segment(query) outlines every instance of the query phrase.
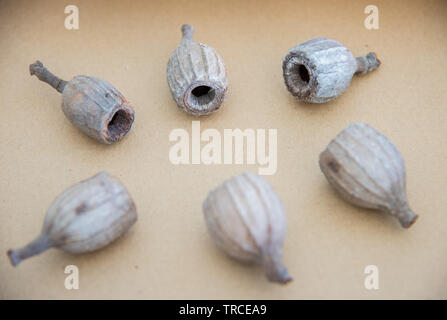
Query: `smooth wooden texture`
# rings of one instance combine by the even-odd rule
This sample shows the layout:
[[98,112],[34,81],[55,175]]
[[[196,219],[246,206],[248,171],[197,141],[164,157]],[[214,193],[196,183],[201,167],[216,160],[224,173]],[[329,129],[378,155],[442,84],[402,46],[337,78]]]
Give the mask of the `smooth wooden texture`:
[[[263,299],[344,298],[372,299],[385,298],[447,298],[447,199],[445,192],[447,177],[447,2],[442,0],[388,1],[201,1],[30,1],[0,1],[0,73],[1,77],[0,168],[0,298],[146,298]],[[268,282],[262,269],[247,267],[231,259],[215,246],[207,231],[201,206],[208,192],[229,177],[247,171],[257,173],[257,165],[173,165],[169,160],[169,132],[178,127],[191,132],[192,117],[176,107],[166,81],[166,65],[170,54],[179,42],[181,25],[185,23],[195,25],[197,39],[218,49],[228,69],[230,86],[224,108],[210,116],[199,118],[203,129],[278,128],[278,169],[275,175],[265,177],[283,201],[288,226],[283,249],[283,261],[294,280],[284,287]],[[138,209],[139,220],[123,238],[103,250],[88,255],[74,256],[52,249],[14,268],[7,262],[6,249],[28,240],[39,232],[48,206],[61,191],[82,179],[102,170],[106,170],[120,179],[134,199]],[[351,122],[365,122],[384,134],[398,147],[405,161],[407,176],[407,195],[412,209],[421,216],[411,229],[403,230],[396,220],[383,214],[353,206],[336,195],[319,169],[318,158],[331,139]],[[362,78],[354,77],[349,89],[340,97],[326,104],[312,105],[301,103],[288,93],[284,85],[281,66],[283,56],[292,46],[318,36],[336,39],[356,53],[378,52],[382,61],[380,68]],[[60,111],[61,96],[53,89],[29,75],[28,65],[37,59],[51,64],[51,71],[65,80],[77,74],[89,74],[108,80],[125,95],[135,108],[136,118],[131,131],[121,142],[108,146],[99,144],[77,131]],[[70,32],[64,28],[64,8],[68,3],[78,5],[80,12],[80,30]],[[80,274],[80,290],[66,290],[64,268],[71,264],[78,266]],[[380,30],[366,30],[364,8],[371,4],[379,6]],[[364,268],[372,264],[379,268],[380,290],[366,290]]]

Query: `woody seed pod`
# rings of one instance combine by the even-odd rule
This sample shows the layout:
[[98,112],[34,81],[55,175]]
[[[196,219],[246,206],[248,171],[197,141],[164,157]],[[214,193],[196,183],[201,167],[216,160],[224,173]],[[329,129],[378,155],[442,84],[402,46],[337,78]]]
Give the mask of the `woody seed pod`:
[[172,95],[179,108],[193,115],[199,116],[209,114],[220,108],[225,98],[227,87],[226,69],[221,58],[214,49],[202,43],[195,42],[193,39],[194,28],[189,25],[183,25],[181,30],[183,35],[180,44],[172,53],[169,61],[167,65],[167,77]]
[[278,196],[267,182],[261,177],[255,174],[245,173],[245,174],[231,178],[209,193],[203,204],[203,211],[209,232],[219,247],[232,257],[243,262],[252,262],[262,265],[269,280],[274,282],[285,283],[292,280],[281,260],[282,252],[282,247],[286,229],[286,219],[283,207]]
[[39,60],[30,65],[30,74],[35,75],[42,81],[50,85],[63,95],[62,104],[62,109],[66,117],[82,132],[100,142],[106,144],[110,144],[116,142],[122,138],[130,129],[134,120],[134,110],[121,93],[109,83],[107,81],[90,76],[80,75],[67,82],[57,77],[48,71]]
[[361,207],[380,210],[397,218],[403,227],[408,228],[415,222],[418,216],[409,209],[406,194],[406,176],[404,162],[397,148],[384,136],[366,124],[360,123],[354,123],[345,128],[336,138],[332,140],[324,151],[320,154],[319,161],[320,168],[330,183],[345,200]]
[[313,103],[323,103],[334,99],[341,94],[347,89],[354,74],[363,75],[379,67],[381,63],[376,54],[371,52],[365,56],[354,58],[350,50],[337,41],[326,38],[314,38],[298,45],[292,48],[283,59],[283,75],[286,86],[290,93],[295,96],[300,100]]
[[76,184],[59,195],[48,209],[40,236],[21,249],[9,250],[8,255],[13,266],[17,265],[23,260],[40,253],[52,247],[71,253],[76,254],[97,250],[104,247],[125,233],[137,221],[137,214],[134,202],[123,185],[115,178],[104,171],[90,178]]

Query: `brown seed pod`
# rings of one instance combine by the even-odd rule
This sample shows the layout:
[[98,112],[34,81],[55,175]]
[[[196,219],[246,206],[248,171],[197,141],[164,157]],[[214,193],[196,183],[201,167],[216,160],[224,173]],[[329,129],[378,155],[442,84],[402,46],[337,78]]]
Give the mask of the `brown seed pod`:
[[172,53],[169,61],[167,65],[167,77],[172,95],[179,108],[193,115],[199,116],[209,114],[219,109],[225,98],[228,86],[225,67],[221,58],[214,49],[204,44],[193,41],[194,28],[189,25],[183,25],[181,30],[183,35],[180,44]]
[[281,260],[283,243],[286,229],[286,219],[283,207],[278,196],[266,180],[257,174],[246,173],[227,180],[209,193],[203,204],[204,217],[210,234],[220,248],[232,257],[243,262],[253,262],[263,266],[268,279],[273,282],[286,283],[292,280]]
[[322,103],[330,101],[343,93],[347,89],[354,74],[365,74],[379,67],[381,63],[374,53],[370,53],[366,56],[355,58],[352,54],[350,50],[337,41],[326,38],[314,38],[298,45],[292,48],[283,59],[283,75],[286,86],[289,92],[300,100],[313,103]]
[[31,75],[36,75],[40,80],[49,84],[63,95],[62,109],[67,118],[82,132],[100,142],[106,144],[110,144],[116,142],[122,138],[130,129],[134,120],[134,110],[121,93],[109,83],[107,81],[90,76],[80,75],[67,82],[57,77],[48,71],[39,60],[29,66]]
[[8,251],[8,255],[13,266],[17,265],[23,260],[40,253],[52,247],[74,254],[84,253],[100,249],[112,242],[126,232],[137,221],[137,214],[135,205],[131,197],[123,185],[115,178],[104,171],[90,178],[74,185],[59,195],[48,209],[40,236],[23,248]]
[[319,163],[321,169],[331,185],[345,200],[361,207],[380,210],[397,218],[403,227],[408,228],[415,222],[418,216],[409,208],[406,193],[406,176],[404,163],[402,157],[397,149],[387,138],[371,127],[362,123],[354,123],[343,130],[336,138],[332,140],[324,151],[320,154]]

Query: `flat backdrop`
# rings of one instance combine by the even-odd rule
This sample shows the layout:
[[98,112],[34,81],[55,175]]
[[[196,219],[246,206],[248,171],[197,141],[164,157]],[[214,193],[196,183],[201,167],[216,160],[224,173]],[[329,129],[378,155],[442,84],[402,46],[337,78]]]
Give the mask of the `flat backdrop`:
[[[65,1],[0,1],[0,298],[58,298],[216,299],[389,298],[447,298],[447,90],[447,1],[76,1]],[[286,210],[288,227],[284,248],[284,260],[294,281],[285,286],[268,283],[260,268],[241,265],[217,249],[207,233],[201,206],[209,190],[231,176],[247,171],[257,172],[256,165],[174,165],[169,161],[170,131],[181,127],[191,132],[191,122],[196,119],[177,109],[167,85],[166,66],[171,52],[180,41],[180,27],[185,22],[196,27],[195,39],[213,46],[225,60],[230,84],[227,100],[220,112],[200,119],[202,129],[273,128],[278,130],[278,168],[276,174],[266,177],[280,196]],[[120,178],[135,199],[140,219],[125,236],[102,251],[80,256],[74,256],[52,249],[13,268],[5,256],[8,248],[22,246],[39,234],[47,208],[62,190],[105,169]],[[380,131],[398,146],[406,162],[408,198],[412,209],[421,216],[412,228],[404,230],[391,218],[379,213],[354,207],[341,200],[329,186],[318,166],[318,156],[332,138],[350,123],[357,121],[366,122]],[[311,105],[298,102],[286,91],[282,76],[282,57],[296,44],[317,36],[334,38],[350,48],[356,56],[375,51],[384,63],[379,69],[361,78],[355,77],[344,95],[325,105]],[[63,115],[60,93],[29,75],[28,66],[38,58],[55,74],[67,80],[78,74],[93,75],[107,80],[120,90],[135,107],[136,117],[132,130],[120,143],[110,146],[101,145],[77,131]],[[379,267],[379,290],[365,290],[364,270],[369,264]],[[69,3],[79,7],[79,30],[66,30],[64,9]],[[65,290],[66,265],[77,265],[80,275],[80,290]],[[379,10],[379,30],[367,30],[364,25],[366,5],[375,4]]]

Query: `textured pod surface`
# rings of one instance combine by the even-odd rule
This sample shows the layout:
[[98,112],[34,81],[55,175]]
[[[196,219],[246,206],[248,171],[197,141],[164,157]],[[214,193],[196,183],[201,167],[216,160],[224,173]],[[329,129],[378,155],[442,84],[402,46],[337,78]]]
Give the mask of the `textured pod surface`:
[[224,101],[228,86],[225,66],[221,58],[214,49],[202,43],[193,41],[193,34],[194,30],[192,26],[184,25],[182,28],[183,37],[179,45],[172,53],[167,66],[167,76],[168,82],[172,95],[178,106],[178,107],[191,114],[199,116],[209,114],[219,109]]
[[330,183],[344,199],[356,205],[367,208],[380,210],[389,213],[398,219],[402,226],[408,228],[415,222],[418,216],[409,209],[406,194],[406,176],[404,162],[398,150],[387,138],[371,127],[362,123],[354,123],[345,128],[336,138],[332,140],[324,151],[320,154],[319,163],[322,171]]
[[127,231],[137,221],[137,214],[135,205],[131,197],[123,185],[115,178],[105,172],[101,172],[93,177],[78,183],[63,192],[57,197],[48,210],[43,225],[41,234],[38,238],[22,249],[10,250],[8,254],[13,265],[17,265],[22,260],[39,253],[51,247],[55,247],[70,253],[84,253],[99,249],[107,245]]
[[109,144],[116,142],[126,135],[131,128],[135,116],[133,108],[119,91],[106,81],[101,79],[89,76],[81,75],[75,77],[70,81],[65,81],[57,77],[47,70],[39,60],[30,66],[30,71],[31,75],[36,75],[40,80],[49,84],[63,95],[62,106],[63,111],[67,118],[82,132],[96,140],[102,143]]
[[286,219],[283,207],[278,196],[269,184],[261,177],[255,174],[246,173],[227,180],[221,185],[210,192],[203,204],[203,210],[207,226],[210,234],[220,248],[232,257],[244,262],[253,262],[263,266],[269,280],[282,283],[292,280],[281,262],[282,249],[286,228]]
[[81,131],[91,137],[103,143],[109,144],[118,141],[129,131],[134,120],[134,110],[122,94],[109,83],[104,80],[89,76],[80,75],[73,78],[64,88],[63,93],[62,109],[67,118]]
[[348,87],[354,74],[364,74],[377,68],[380,64],[373,52],[364,57],[355,58],[350,50],[337,41],[322,37],[309,40],[292,48],[283,59],[283,75],[286,86],[290,93],[301,100],[314,103],[323,103],[332,100],[344,92]]

